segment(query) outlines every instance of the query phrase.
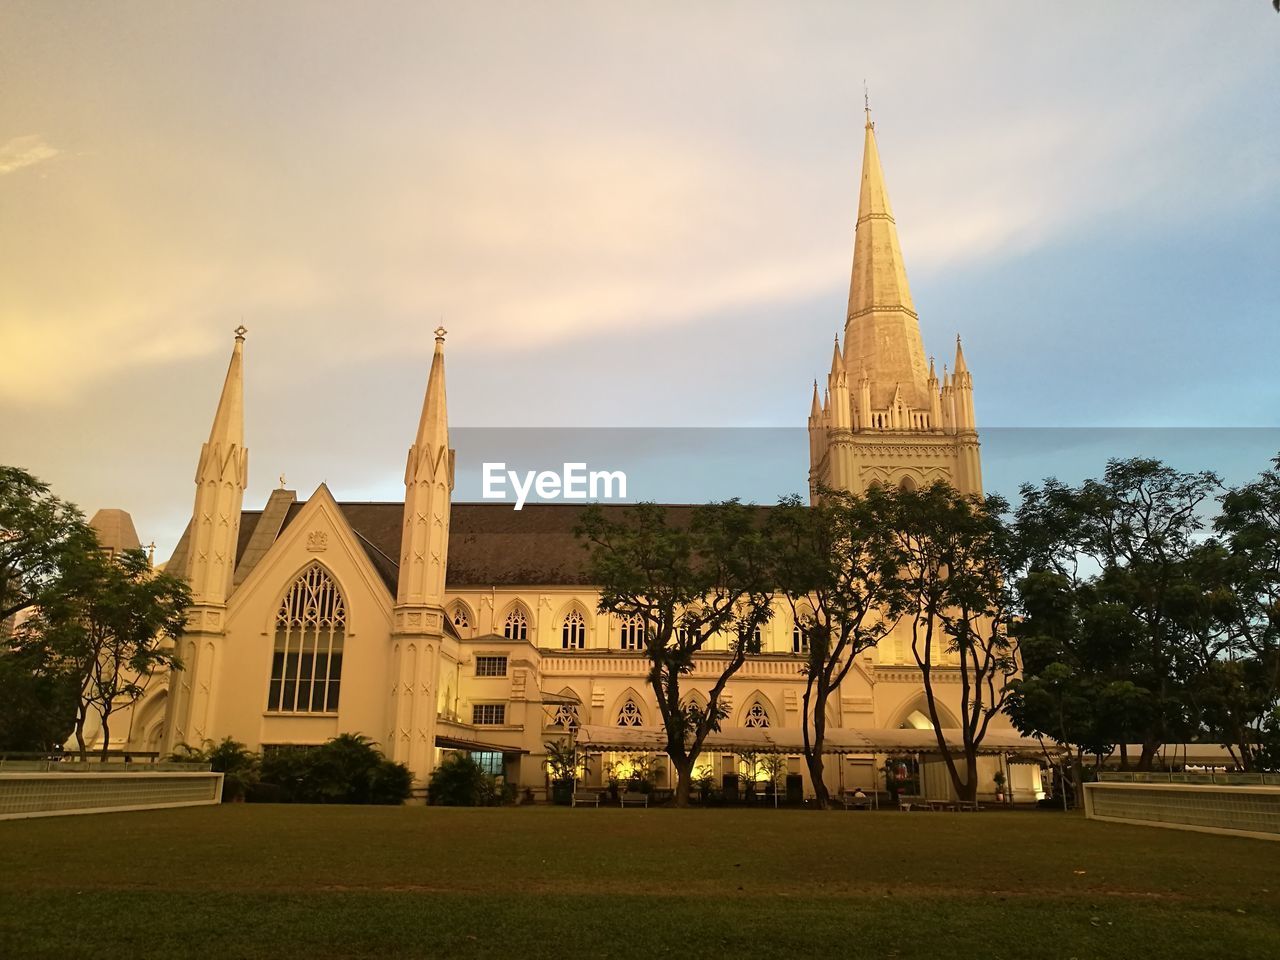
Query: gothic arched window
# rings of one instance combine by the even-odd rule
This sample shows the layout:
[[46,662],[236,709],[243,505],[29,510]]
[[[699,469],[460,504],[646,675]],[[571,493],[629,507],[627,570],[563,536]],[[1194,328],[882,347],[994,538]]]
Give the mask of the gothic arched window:
[[451,616],[451,621],[455,628],[460,632],[470,627],[469,616],[467,608],[461,603],[457,603],[454,607]]
[[616,725],[623,727],[637,727],[643,725],[643,717],[639,707],[633,699],[628,699],[619,709],[616,721]]
[[338,709],[345,626],[345,602],[338,588],[326,570],[318,564],[314,564],[303,572],[283,598],[276,620],[276,630],[267,710],[275,712],[334,712]]
[[579,725],[579,721],[577,705],[569,704],[563,704],[556,707],[551,714],[548,724],[549,727],[558,728],[571,732],[576,731]]
[[796,623],[793,627],[792,636],[792,652],[796,654],[808,654],[809,650],[809,638],[808,633],[800,623]]
[[770,725],[769,715],[763,705],[759,701],[755,701],[748,709],[744,715],[743,726],[750,728],[768,728]]
[[503,634],[506,639],[517,640],[527,640],[528,632],[528,620],[522,608],[516,607],[509,612],[504,623]]
[[644,646],[644,619],[638,612],[622,620],[620,630],[620,649],[625,650],[641,650]]
[[573,610],[566,615],[562,624],[562,648],[567,649],[581,649],[585,646],[586,628],[585,618],[579,610]]

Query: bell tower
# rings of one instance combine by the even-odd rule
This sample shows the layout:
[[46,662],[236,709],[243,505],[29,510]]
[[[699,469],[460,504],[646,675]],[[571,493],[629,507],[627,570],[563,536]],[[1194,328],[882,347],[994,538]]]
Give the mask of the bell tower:
[[843,351],[838,338],[823,400],[819,403],[816,382],[808,424],[810,436],[810,495],[815,500],[823,488],[863,492],[872,484],[919,487],[944,479],[963,493],[981,494],[981,473],[970,373],[957,337],[954,377],[945,371],[940,383],[932,360],[926,360],[918,318],[910,292],[896,226],[883,176],[874,127],[867,107],[863,163]]

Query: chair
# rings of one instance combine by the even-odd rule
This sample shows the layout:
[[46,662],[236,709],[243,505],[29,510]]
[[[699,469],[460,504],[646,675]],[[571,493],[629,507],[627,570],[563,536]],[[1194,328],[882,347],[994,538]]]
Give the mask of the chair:
[[620,806],[623,807],[630,805],[647,807],[649,804],[649,798],[647,794],[635,791],[626,791],[621,795],[620,802]]
[[579,805],[590,805],[598,807],[600,803],[600,793],[589,790],[578,790],[573,793],[571,800],[571,806],[575,807]]

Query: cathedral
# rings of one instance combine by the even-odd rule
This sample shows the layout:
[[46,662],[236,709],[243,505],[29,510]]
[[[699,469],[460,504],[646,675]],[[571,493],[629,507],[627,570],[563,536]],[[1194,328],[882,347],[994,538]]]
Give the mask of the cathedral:
[[[423,782],[446,751],[466,751],[490,772],[541,797],[547,783],[546,744],[585,728],[640,732],[661,722],[647,682],[641,625],[598,612],[598,592],[585,577],[585,555],[573,533],[583,505],[454,502],[445,369],[445,330],[438,329],[418,427],[407,449],[404,502],[347,502],[323,485],[301,500],[293,490],[276,489],[261,506],[245,506],[248,460],[243,427],[244,328],[239,328],[207,442],[198,457],[192,518],[165,569],[188,578],[194,596],[185,633],[176,640],[183,668],[162,679],[118,724],[125,750],[168,752],[179,744],[231,737],[262,751],[318,744],[344,731],[367,735]],[[816,380],[809,417],[811,495],[822,487],[861,491],[875,483],[915,487],[944,479],[968,494],[982,492],[971,377],[957,339],[953,362],[939,373],[925,352],[872,126],[868,113],[847,316],[822,390]],[[830,727],[850,731],[931,731],[920,678],[905,625],[862,656],[829,706]],[[800,730],[805,639],[782,600],[763,632],[763,652],[750,658],[725,689],[727,737],[735,730]],[[871,786],[884,754],[871,752],[828,763],[831,786]],[[944,652],[933,669],[946,726],[958,726],[960,684]],[[708,649],[688,681],[689,696],[703,700],[727,651]],[[742,770],[742,757],[728,750],[706,753],[701,761],[715,777]],[[1024,790],[1036,789],[1037,770],[1014,768]],[[628,763],[624,737],[605,762]],[[802,758],[791,755],[788,769],[808,777]],[[674,785],[659,761],[659,785]],[[599,782],[606,764],[596,764],[590,776]]]

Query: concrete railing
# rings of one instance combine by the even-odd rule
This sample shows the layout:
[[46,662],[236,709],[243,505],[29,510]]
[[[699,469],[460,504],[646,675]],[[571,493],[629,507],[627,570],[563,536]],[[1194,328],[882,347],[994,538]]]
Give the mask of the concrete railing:
[[1084,784],[1086,817],[1093,819],[1280,840],[1280,787],[1244,785],[1237,786],[1179,783],[1148,783],[1098,782]]
[[0,772],[0,820],[45,816],[154,809],[219,804],[221,796],[223,777],[222,773],[174,771],[122,771],[112,772]]

